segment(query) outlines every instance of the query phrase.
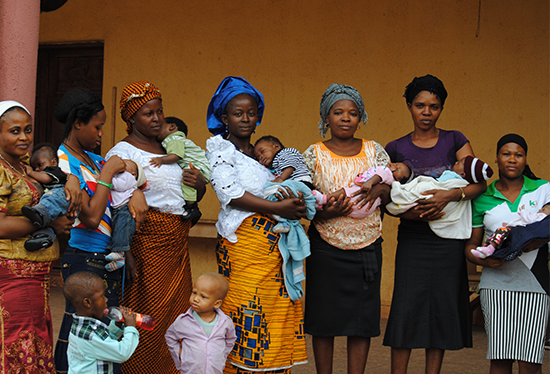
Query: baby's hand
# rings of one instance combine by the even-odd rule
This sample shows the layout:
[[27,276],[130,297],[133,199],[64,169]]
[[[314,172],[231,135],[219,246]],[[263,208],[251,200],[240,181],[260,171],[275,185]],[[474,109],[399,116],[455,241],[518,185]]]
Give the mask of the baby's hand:
[[160,167],[163,163],[160,157],[155,157],[150,159],[150,165],[153,165],[155,167]]
[[34,171],[32,167],[28,165],[24,164],[21,164],[24,166],[26,174],[27,174],[31,175]]
[[362,184],[361,185],[361,193],[368,194],[369,194],[371,189],[372,189],[373,184],[371,180],[369,180]]

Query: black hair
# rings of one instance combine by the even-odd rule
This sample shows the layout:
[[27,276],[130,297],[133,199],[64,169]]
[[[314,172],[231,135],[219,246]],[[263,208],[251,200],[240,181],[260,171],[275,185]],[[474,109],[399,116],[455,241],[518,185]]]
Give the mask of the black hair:
[[64,296],[75,309],[79,303],[85,298],[91,297],[95,291],[94,286],[98,281],[103,284],[103,281],[101,277],[95,273],[85,271],[74,273],[67,277],[64,283],[63,292]]
[[57,121],[65,124],[64,139],[68,137],[76,120],[80,119],[84,124],[88,124],[91,118],[104,109],[101,99],[93,92],[86,88],[80,87],[68,89],[63,96],[56,107],[54,112],[54,116]]
[[403,95],[406,99],[406,104],[412,104],[413,100],[419,93],[423,91],[427,91],[437,96],[441,102],[441,106],[443,107],[445,102],[448,95],[446,90],[442,81],[436,77],[429,74],[421,77],[415,77],[412,82],[408,84]]
[[257,144],[262,141],[265,141],[275,145],[279,145],[283,150],[285,148],[281,141],[277,138],[273,136],[269,135],[265,135],[267,136],[263,136],[256,141],[254,145],[255,148]]
[[31,163],[32,165],[32,161],[35,156],[35,154],[38,154],[43,152],[47,154],[50,159],[54,159],[58,160],[57,153],[57,149],[53,144],[49,143],[39,143],[33,147],[31,159]]
[[176,124],[179,131],[183,132],[187,137],[188,133],[188,128],[184,121],[176,117],[172,116],[168,117],[165,117],[165,122],[171,124]]

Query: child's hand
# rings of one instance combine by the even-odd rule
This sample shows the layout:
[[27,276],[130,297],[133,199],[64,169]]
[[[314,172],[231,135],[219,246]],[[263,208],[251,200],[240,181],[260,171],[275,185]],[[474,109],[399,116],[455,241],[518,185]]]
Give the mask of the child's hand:
[[129,308],[123,307],[121,307],[122,313],[124,317],[124,324],[127,326],[131,326],[136,327],[136,314],[132,312]]
[[371,190],[373,185],[372,180],[368,180],[362,184],[358,184],[361,185],[361,192],[359,193],[354,194],[356,195],[363,194],[367,195],[369,194]]
[[155,167],[160,167],[163,163],[161,157],[155,157],[150,159],[150,165],[153,165]]
[[34,170],[31,166],[26,164],[22,164],[25,169],[26,174],[31,175],[34,171]]

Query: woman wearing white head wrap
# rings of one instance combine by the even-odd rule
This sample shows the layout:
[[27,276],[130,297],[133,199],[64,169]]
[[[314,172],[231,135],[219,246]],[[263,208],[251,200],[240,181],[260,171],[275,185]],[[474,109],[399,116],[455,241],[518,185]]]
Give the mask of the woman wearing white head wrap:
[[[0,309],[1,313],[0,324],[0,340],[2,372],[41,373],[54,373],[52,322],[48,303],[49,297],[49,273],[59,254],[59,247],[56,241],[51,247],[35,252],[25,251],[24,243],[37,228],[21,214],[21,208],[25,205],[37,204],[43,191],[39,183],[27,175],[27,166],[21,161],[29,158],[27,152],[33,140],[33,128],[30,113],[22,104],[14,101],[1,101],[0,106]],[[59,233],[68,231],[72,226],[72,221],[62,216],[50,225]]]
[[[351,210],[350,199],[342,195],[334,204],[328,203],[318,212],[309,229],[311,245],[311,255],[307,259],[305,331],[313,336],[313,345],[317,372],[329,373],[332,369],[333,344],[335,336],[348,336],[348,373],[363,373],[370,345],[370,338],[380,335],[380,307],[381,251],[381,216],[378,208],[369,216],[359,219],[348,217]],[[366,122],[367,116],[361,96],[354,87],[334,83],[328,87],[321,99],[319,129],[322,136],[330,129],[331,139],[311,145],[304,153],[304,159],[312,175],[316,189],[327,194],[352,184],[357,175],[371,167],[388,165],[389,158],[381,145],[375,142],[354,137],[360,122]],[[389,186],[378,185],[373,187],[370,195],[364,198],[370,203],[380,196],[387,203]]]

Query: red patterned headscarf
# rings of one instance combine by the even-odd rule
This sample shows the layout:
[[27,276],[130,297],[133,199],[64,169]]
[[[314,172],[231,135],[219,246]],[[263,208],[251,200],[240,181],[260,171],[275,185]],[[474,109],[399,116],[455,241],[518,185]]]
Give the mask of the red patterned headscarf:
[[162,99],[161,93],[155,85],[146,81],[139,81],[125,87],[122,93],[120,104],[120,110],[122,118],[127,124],[127,133],[130,134],[133,129],[131,124],[128,119],[141,108],[147,102],[154,99]]

